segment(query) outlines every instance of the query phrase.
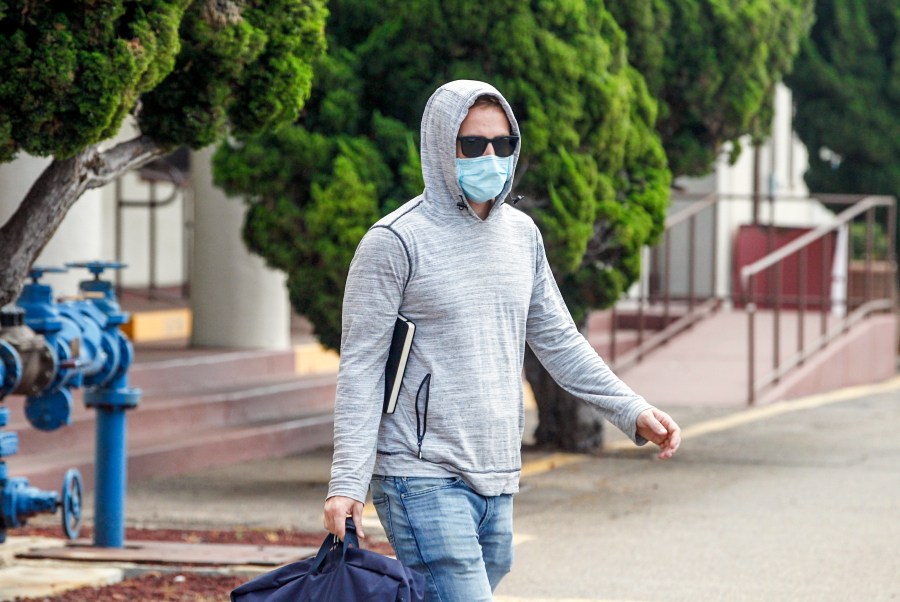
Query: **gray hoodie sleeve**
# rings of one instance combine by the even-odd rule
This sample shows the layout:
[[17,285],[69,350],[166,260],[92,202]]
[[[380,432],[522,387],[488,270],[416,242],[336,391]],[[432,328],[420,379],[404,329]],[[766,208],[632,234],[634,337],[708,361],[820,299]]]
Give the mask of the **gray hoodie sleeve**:
[[350,267],[343,301],[341,354],[335,401],[334,452],[328,496],[342,495],[364,502],[375,459],[377,436],[382,410],[384,368],[393,331],[409,270],[408,259],[402,243],[396,234],[388,228],[375,226],[365,235],[358,247]]
[[636,419],[640,413],[651,407],[644,399],[633,391],[614,374],[578,330],[561,296],[548,263],[540,234],[535,226],[537,255],[535,280],[527,320],[526,340],[537,357],[558,384],[571,394],[589,403],[600,411],[603,416],[637,443],[643,445],[647,441],[636,434]]

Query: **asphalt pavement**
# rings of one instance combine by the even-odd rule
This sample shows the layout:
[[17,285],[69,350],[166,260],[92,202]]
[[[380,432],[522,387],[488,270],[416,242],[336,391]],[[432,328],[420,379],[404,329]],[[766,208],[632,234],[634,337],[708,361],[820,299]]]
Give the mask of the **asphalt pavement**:
[[516,502],[516,531],[528,540],[518,546],[515,569],[498,591],[510,600],[745,601],[821,601],[900,600],[900,439],[900,388],[896,387],[875,394],[778,413],[749,414],[747,421],[719,419],[720,430],[690,432],[678,456],[668,462],[652,461],[647,455],[624,452],[541,474],[528,480]]
[[[527,451],[521,491],[515,498],[515,560],[513,570],[497,590],[497,602],[803,601],[900,600],[900,377],[887,382],[753,409],[727,408],[664,407],[682,424],[686,436],[681,450],[671,461],[656,461],[650,445],[639,450],[609,428],[607,451],[594,457]],[[135,483],[128,488],[127,524],[148,527],[282,527],[321,532],[321,509],[327,487],[331,450],[324,449],[294,457],[238,465],[176,477]],[[369,507],[364,521],[371,537],[382,536],[377,519]],[[91,497],[86,504],[90,521]]]

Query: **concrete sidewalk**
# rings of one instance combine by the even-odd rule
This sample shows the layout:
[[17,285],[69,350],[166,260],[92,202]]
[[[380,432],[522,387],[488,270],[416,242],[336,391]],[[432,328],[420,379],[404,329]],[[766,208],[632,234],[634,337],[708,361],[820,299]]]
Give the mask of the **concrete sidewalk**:
[[[649,448],[638,450],[612,429],[608,430],[608,452],[598,457],[526,452],[522,490],[516,498],[516,561],[512,573],[501,583],[496,600],[503,602],[551,600],[571,602],[629,601],[782,600],[900,600],[900,567],[895,546],[900,537],[900,441],[895,433],[900,423],[900,377],[888,382],[755,409],[666,407],[685,429],[683,448],[672,462],[658,462]],[[189,528],[279,527],[321,532],[321,509],[329,474],[330,450],[325,449],[281,460],[254,462],[181,476],[138,483],[129,488],[127,512],[129,526]],[[0,600],[9,599],[13,583],[36,595],[52,581],[57,587],[73,585],[90,572],[98,583],[119,579],[134,568],[106,564],[85,569],[84,563],[39,563],[14,559],[7,551],[0,569]],[[364,520],[370,537],[381,537],[377,517],[369,510]],[[89,522],[92,500],[85,504]]]

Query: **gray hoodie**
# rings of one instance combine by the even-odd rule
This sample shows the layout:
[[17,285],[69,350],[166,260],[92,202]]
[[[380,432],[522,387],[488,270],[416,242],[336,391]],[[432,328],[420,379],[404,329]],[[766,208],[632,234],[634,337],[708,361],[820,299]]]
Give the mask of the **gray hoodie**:
[[[512,174],[485,221],[471,210],[458,182],[455,163],[456,136],[469,108],[479,96],[487,94],[500,99],[514,134],[521,135],[510,106],[495,88],[480,81],[454,81],[439,88],[426,104],[421,127],[421,155],[425,192],[378,221],[361,240],[350,267],[343,304],[343,329],[335,408],[334,453],[328,496],[343,495],[363,502],[371,475],[439,477],[458,476],[484,496],[517,492],[521,469],[520,449],[524,426],[522,370],[526,342],[561,387],[597,408],[601,414],[638,443],[646,442],[634,432],[638,414],[651,407],[613,374],[578,330],[564,304],[548,264],[539,230],[528,216],[504,202],[512,186]],[[415,336],[395,413],[382,415],[384,368],[397,313],[416,323]]]

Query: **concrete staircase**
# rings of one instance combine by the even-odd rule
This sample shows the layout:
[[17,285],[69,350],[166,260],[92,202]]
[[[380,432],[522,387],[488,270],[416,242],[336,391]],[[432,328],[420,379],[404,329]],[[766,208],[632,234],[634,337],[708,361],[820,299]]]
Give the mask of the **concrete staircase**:
[[[298,376],[298,351],[235,351],[150,348],[144,354],[139,346],[129,380],[143,392],[138,408],[128,411],[128,477],[130,481],[175,474],[241,461],[300,453],[331,442],[335,375],[334,370]],[[84,407],[79,391],[74,402],[72,424],[49,433],[36,430],[25,420],[22,396],[5,399],[13,414],[8,429],[19,432],[20,452],[7,460],[11,475],[28,477],[31,485],[44,489],[59,489],[66,468],[79,468],[89,489],[94,484],[95,412]]]

